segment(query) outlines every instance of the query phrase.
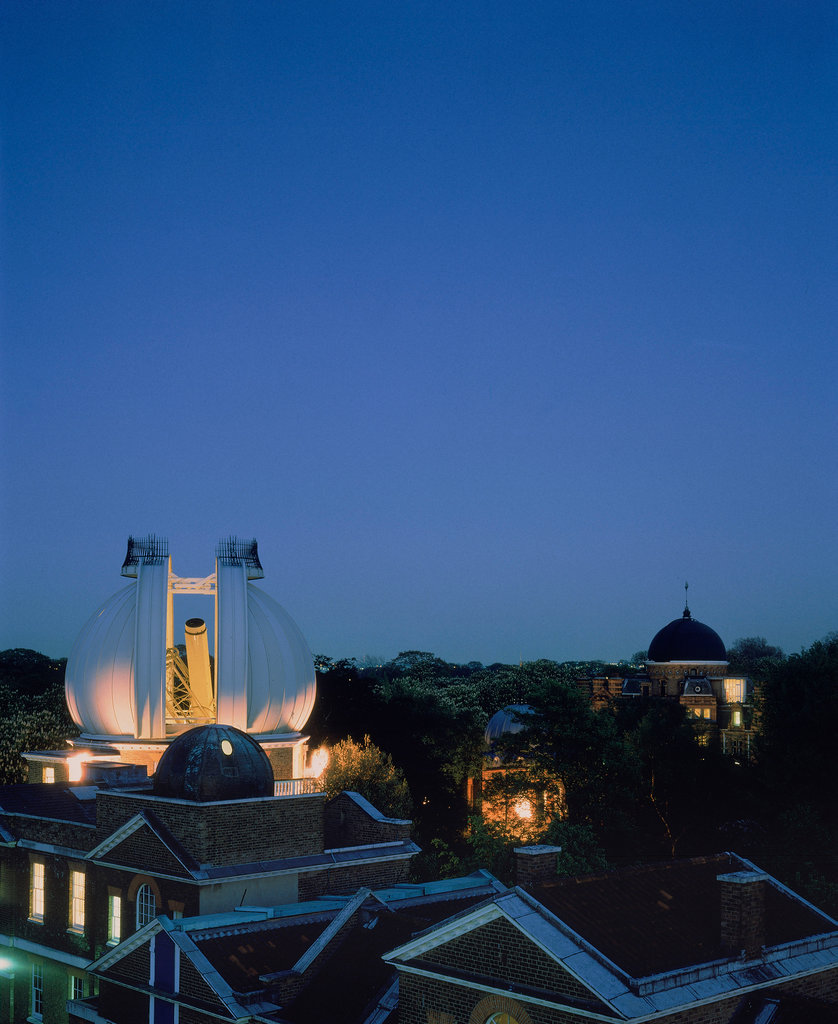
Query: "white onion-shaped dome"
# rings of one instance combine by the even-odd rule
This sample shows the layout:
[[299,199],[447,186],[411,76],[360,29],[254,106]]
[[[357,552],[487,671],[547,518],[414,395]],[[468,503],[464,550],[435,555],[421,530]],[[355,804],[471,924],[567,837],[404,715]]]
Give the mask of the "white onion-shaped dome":
[[280,604],[263,591],[248,584],[248,732],[263,733],[298,731],[303,728],[312,711],[316,694],[316,681],[313,657],[301,632],[291,617]]
[[101,606],[88,621],[77,638],[67,662],[65,676],[65,696],[71,716],[82,731],[96,735],[134,736],[136,715],[133,698],[133,677],[136,609],[135,583],[120,590]]
[[[247,678],[221,682],[227,693],[232,685],[246,696],[246,720],[223,722],[250,733],[263,734],[297,732],[303,728],[312,711],[316,692],[314,661],[302,633],[287,612],[267,594],[247,584]],[[83,733],[100,736],[137,737],[137,707],[135,682],[136,586],[135,582],[118,591],[91,617],[78,636],[66,665],[65,692],[70,714]],[[165,679],[165,666],[161,665],[160,677]],[[245,706],[236,699],[236,708]]]

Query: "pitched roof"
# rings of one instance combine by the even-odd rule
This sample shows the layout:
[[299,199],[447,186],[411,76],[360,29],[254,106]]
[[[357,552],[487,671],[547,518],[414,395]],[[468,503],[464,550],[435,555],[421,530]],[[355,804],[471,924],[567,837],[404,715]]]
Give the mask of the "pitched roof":
[[[162,930],[174,941],[233,1016],[258,1007],[259,1019],[318,1024],[325,1020],[366,1021],[370,1011],[382,1006],[378,1020],[386,1020],[396,1003],[386,998],[395,978],[393,968],[382,960],[384,952],[415,934],[504,888],[485,871],[467,877],[422,885],[403,884],[373,893],[363,889],[354,896],[272,908],[241,908],[235,912],[171,921],[162,916],[104,955],[92,967],[93,973],[107,977],[124,957]],[[273,985],[285,974],[306,979],[301,993],[271,1004]],[[328,984],[319,983],[322,977],[328,977]]]
[[396,945],[405,942],[413,935],[482,900],[484,894],[461,895],[457,898],[424,902],[419,906],[385,909],[363,921],[356,921],[351,931],[328,962],[328,984],[308,986],[281,1015],[282,1020],[298,1024],[331,1020],[364,1021],[389,986],[393,977],[393,968],[381,958]]
[[[610,1011],[628,1020],[780,983],[799,976],[838,967],[838,924],[746,861],[729,853],[712,857],[619,871],[603,876],[564,880],[501,894],[390,951],[385,958],[396,966],[426,971],[480,986],[484,991],[513,992],[547,1006],[574,1006],[564,987],[535,990],[509,977],[511,967],[501,977],[491,956],[465,963],[435,953],[447,945],[454,952],[461,938],[502,920],[519,931],[522,950],[529,941],[578,983]],[[720,947],[720,900],[715,888],[717,875],[732,873],[740,875],[755,874],[766,886],[767,945],[753,960],[723,954]],[[708,897],[711,879],[714,898]]]
[[[153,864],[152,873],[171,874],[179,876],[196,875],[200,868],[199,864],[165,824],[151,810],[143,809],[118,827],[87,854],[90,859],[108,861],[146,870]],[[139,851],[130,849],[137,833],[151,833],[157,843],[150,858],[148,847],[143,844]]]
[[208,934],[204,937],[193,936],[193,941],[234,991],[244,993],[257,991],[264,988],[261,976],[291,969],[324,931],[330,922],[328,917],[319,914],[317,918],[298,923],[282,922],[270,928],[245,926],[233,932],[226,930]]
[[[633,977],[641,977],[725,957],[721,944],[718,874],[742,870],[745,862],[730,853],[715,856],[640,866],[599,876],[560,879],[529,888],[530,893],[543,905]],[[779,887],[769,886],[766,893],[766,946],[774,946],[832,929],[823,916]]]

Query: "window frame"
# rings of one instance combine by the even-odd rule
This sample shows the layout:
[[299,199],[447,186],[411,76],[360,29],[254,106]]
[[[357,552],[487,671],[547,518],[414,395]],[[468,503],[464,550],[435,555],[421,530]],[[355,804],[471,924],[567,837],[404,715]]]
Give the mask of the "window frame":
[[135,917],[136,928],[139,929],[143,927],[151,921],[158,915],[156,896],[153,889],[149,883],[143,883],[137,890],[136,896]]
[[35,923],[43,924],[45,912],[45,881],[46,877],[45,866],[45,861],[33,860],[30,863],[30,887],[29,920]]
[[30,997],[30,1019],[37,1020],[43,1020],[44,991],[44,976],[43,965],[39,963],[32,963],[31,968]]
[[122,898],[121,893],[110,892],[108,895],[108,904],[107,943],[110,945],[117,945],[122,939]]
[[73,868],[70,872],[69,903],[69,926],[68,930],[76,934],[83,934],[85,929],[86,905],[86,876],[83,870]]

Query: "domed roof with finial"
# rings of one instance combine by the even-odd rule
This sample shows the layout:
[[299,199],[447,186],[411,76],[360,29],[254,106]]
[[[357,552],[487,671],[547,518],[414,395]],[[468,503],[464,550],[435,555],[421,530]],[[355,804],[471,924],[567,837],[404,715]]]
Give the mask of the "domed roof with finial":
[[671,621],[656,634],[649,647],[648,662],[693,662],[706,663],[727,662],[726,647],[717,632],[705,624],[693,619],[686,601],[682,616]]
[[161,758],[153,780],[153,795],[202,802],[272,796],[274,791],[273,771],[269,759],[259,744],[249,735],[231,726],[212,724],[190,729],[173,740]]

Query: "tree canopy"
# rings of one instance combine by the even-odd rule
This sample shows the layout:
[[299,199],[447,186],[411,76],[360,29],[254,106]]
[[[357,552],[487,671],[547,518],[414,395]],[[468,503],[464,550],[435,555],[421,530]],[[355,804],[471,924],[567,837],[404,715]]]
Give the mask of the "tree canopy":
[[370,742],[368,735],[360,745],[349,739],[341,741],[331,749],[329,762],[323,774],[323,784],[328,797],[332,798],[345,790],[358,792],[384,814],[389,817],[408,819],[412,816],[413,806],[408,786],[403,773],[393,762],[392,758]]

